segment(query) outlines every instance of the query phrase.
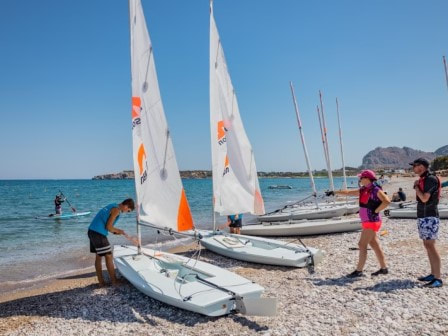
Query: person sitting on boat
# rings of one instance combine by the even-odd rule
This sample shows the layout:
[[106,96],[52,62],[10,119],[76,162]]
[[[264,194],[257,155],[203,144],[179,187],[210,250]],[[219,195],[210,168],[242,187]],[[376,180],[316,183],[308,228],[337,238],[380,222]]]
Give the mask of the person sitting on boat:
[[236,215],[231,215],[227,216],[227,226],[229,226],[230,233],[239,234],[241,233],[242,224],[242,220],[243,214],[234,214]]
[[382,223],[381,221],[380,212],[386,208],[391,202],[380,186],[376,184],[377,179],[375,173],[371,170],[363,170],[358,176],[360,180],[361,189],[351,190],[330,191],[326,192],[327,196],[334,194],[359,196],[359,203],[360,209],[359,214],[362,224],[362,231],[360,239],[358,243],[359,249],[359,258],[356,270],[346,276],[351,278],[363,276],[363,269],[365,265],[367,257],[367,248],[369,244],[373,250],[380,264],[380,268],[378,271],[371,273],[371,276],[377,276],[381,274],[388,274],[388,269],[386,265],[384,254],[379,243],[379,239],[377,235]]
[[394,193],[392,197],[392,202],[402,202],[406,201],[406,194],[404,193],[402,188],[400,187],[398,191],[399,192]]
[[88,235],[90,242],[90,252],[96,254],[95,263],[96,275],[97,275],[100,287],[105,285],[102,273],[102,257],[105,257],[106,265],[112,285],[117,285],[118,281],[115,274],[115,269],[112,252],[113,249],[107,238],[108,233],[110,232],[114,234],[127,235],[123,230],[113,227],[119,219],[121,213],[126,212],[130,212],[134,210],[134,203],[133,199],[127,199],[119,204],[113,203],[106,206],[98,212],[92,221],[88,229]]
[[54,201],[55,207],[55,214],[57,215],[61,215],[62,213],[62,204],[65,200],[66,199],[61,196],[63,195],[57,194],[55,197]]

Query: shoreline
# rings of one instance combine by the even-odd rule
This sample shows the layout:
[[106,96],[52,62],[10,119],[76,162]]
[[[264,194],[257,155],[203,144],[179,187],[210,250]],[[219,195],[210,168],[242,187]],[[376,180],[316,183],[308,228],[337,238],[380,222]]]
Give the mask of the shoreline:
[[[316,273],[309,275],[306,269],[300,269],[252,264],[226,258],[205,250],[201,251],[201,260],[226,268],[260,284],[265,288],[265,297],[278,297],[278,315],[271,317],[258,317],[231,315],[219,318],[211,318],[178,309],[149,298],[138,291],[127,281],[119,287],[98,287],[92,259],[92,266],[57,278],[39,287],[3,294],[0,298],[0,334],[9,335],[87,335],[224,335],[331,335],[446,335],[448,331],[448,311],[442,308],[448,299],[448,286],[436,289],[424,289],[415,277],[427,274],[429,267],[426,254],[418,235],[414,219],[390,219],[383,216],[383,229],[388,232],[379,238],[384,251],[390,272],[387,276],[369,277],[379,267],[372,251],[368,252],[365,277],[353,280],[344,277],[356,266],[357,252],[352,250],[357,246],[360,232],[304,237],[303,242],[307,245],[325,250],[326,254],[322,263],[316,266]],[[442,258],[442,278],[447,279],[448,255],[448,237],[447,220],[442,220],[440,238],[437,245]],[[383,187],[390,197],[401,186],[406,193],[408,200],[413,200],[412,185],[415,178],[393,178]],[[191,255],[196,243],[170,248],[169,252]],[[281,237],[287,241],[294,241],[298,237]],[[445,203],[448,195],[448,190],[442,193]]]

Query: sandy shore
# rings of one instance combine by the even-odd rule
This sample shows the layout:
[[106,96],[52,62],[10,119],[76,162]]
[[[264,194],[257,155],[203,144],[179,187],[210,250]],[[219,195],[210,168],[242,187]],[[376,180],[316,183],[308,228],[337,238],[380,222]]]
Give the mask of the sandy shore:
[[[343,276],[353,270],[357,260],[357,251],[350,249],[357,246],[359,233],[351,233],[303,238],[305,244],[325,250],[327,254],[322,263],[317,266],[315,274],[309,275],[306,269],[297,269],[251,264],[225,258],[206,251],[201,254],[202,259],[231,270],[261,284],[266,288],[265,296],[278,297],[279,311],[276,317],[251,317],[236,315],[218,318],[210,318],[171,307],[149,298],[126,283],[119,287],[98,288],[93,268],[86,271],[68,275],[38,288],[3,295],[0,299],[0,335],[250,335],[254,334],[267,335],[448,335],[448,329],[448,281],[445,287],[437,289],[422,288],[416,277],[428,273],[429,266],[425,252],[417,234],[415,220],[394,220],[385,218],[383,227],[388,233],[380,238],[391,274],[377,278],[371,278],[369,274],[378,268],[374,255],[370,250],[366,270],[366,276],[357,280],[348,279]],[[442,220],[440,239],[438,246],[442,256],[443,278],[447,279],[448,241],[447,220]],[[412,185],[414,178],[393,178],[384,188],[390,195],[402,186],[410,199],[414,199]],[[192,246],[180,247],[176,252],[190,254]],[[448,194],[444,190],[443,195],[446,202]]]

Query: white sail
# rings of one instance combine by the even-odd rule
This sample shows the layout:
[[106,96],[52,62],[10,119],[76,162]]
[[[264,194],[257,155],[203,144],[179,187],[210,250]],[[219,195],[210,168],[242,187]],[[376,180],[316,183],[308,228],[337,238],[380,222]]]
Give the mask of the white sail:
[[214,210],[222,215],[242,213],[263,214],[265,211],[262,197],[260,191],[253,151],[244,129],[240,114],[234,89],[228,71],[222,46],[213,15],[213,7],[211,1],[210,6],[210,118],[213,178]]
[[160,227],[169,228],[180,231],[191,229],[193,225],[191,214],[180,177],[170,135],[165,116],[159,89],[154,60],[153,51],[140,0],[130,0],[130,32],[131,54],[132,94],[132,116],[133,156],[136,188],[139,216],[140,220]]

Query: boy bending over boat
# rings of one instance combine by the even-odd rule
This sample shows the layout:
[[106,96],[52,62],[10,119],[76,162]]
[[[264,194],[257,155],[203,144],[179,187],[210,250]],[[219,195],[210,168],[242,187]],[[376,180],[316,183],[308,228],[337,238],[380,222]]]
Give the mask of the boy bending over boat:
[[133,199],[127,199],[119,204],[113,203],[106,206],[98,212],[92,221],[88,229],[88,235],[90,242],[90,252],[96,254],[95,265],[96,272],[100,286],[104,286],[105,284],[102,273],[102,257],[105,257],[106,265],[111,281],[112,285],[117,285],[118,281],[115,274],[115,268],[112,253],[113,249],[107,238],[109,232],[114,234],[125,235],[125,231],[114,227],[114,226],[119,219],[121,213],[126,212],[130,212],[134,210],[134,203]]

